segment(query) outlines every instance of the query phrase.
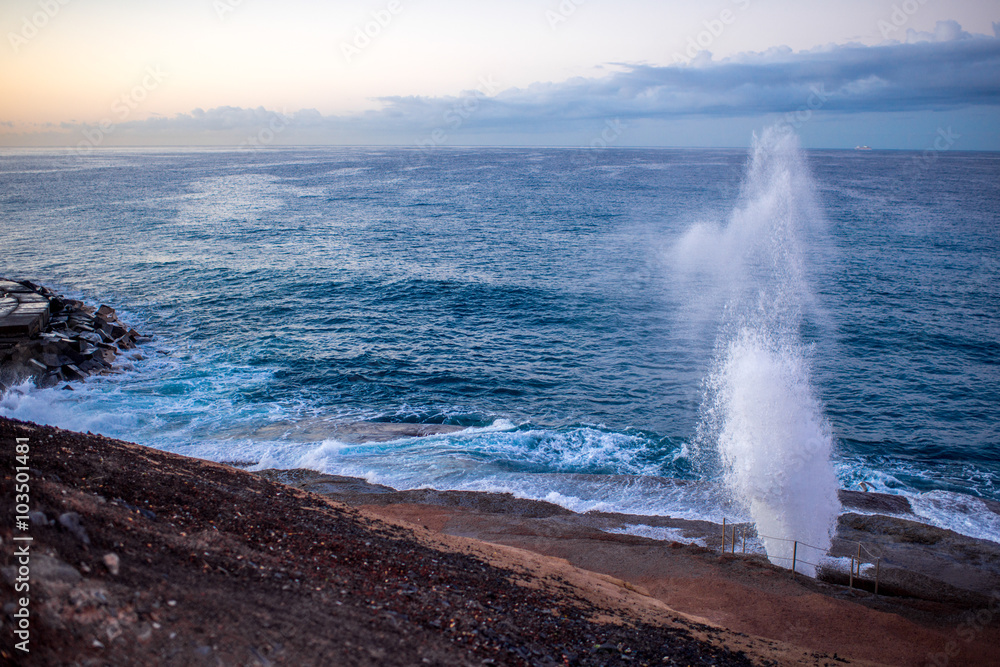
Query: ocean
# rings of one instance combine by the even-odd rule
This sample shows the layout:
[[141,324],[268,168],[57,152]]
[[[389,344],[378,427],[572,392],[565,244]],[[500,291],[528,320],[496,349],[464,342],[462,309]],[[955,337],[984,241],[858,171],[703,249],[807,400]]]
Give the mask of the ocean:
[[[96,432],[177,453],[258,467],[308,467],[394,486],[504,491],[569,507],[693,518],[763,521],[753,501],[769,494],[790,536],[829,521],[831,488],[860,488],[905,495],[924,521],[1000,542],[1000,518],[982,500],[1000,500],[1000,153],[806,150],[766,136],[749,150],[448,148],[148,149],[91,151],[6,149],[0,155],[0,276],[36,281],[69,296],[114,306],[123,320],[154,337],[116,375],[90,378],[74,391],[19,385],[0,397],[0,415],[77,430]],[[324,436],[326,425],[357,421],[445,424],[467,427],[456,433],[355,445]],[[820,512],[785,520],[799,506],[823,506]]]

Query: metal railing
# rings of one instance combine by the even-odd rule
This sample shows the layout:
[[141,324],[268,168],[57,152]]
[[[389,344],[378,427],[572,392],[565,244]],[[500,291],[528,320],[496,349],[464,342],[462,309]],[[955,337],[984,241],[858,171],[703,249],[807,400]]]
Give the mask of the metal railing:
[[[723,517],[722,526],[722,554],[728,553],[736,554],[737,530],[739,526],[742,546],[741,551],[742,555],[747,555],[747,546],[748,528],[753,528],[751,539],[773,540],[792,544],[792,557],[768,554],[765,549],[763,553],[769,560],[791,561],[791,571],[796,574],[799,563],[813,566],[818,569],[825,566],[820,563],[811,562],[799,556],[799,546],[811,549],[826,557],[830,550],[809,544],[803,541],[760,534],[753,523],[727,524],[727,520]],[[870,559],[867,563],[875,566],[874,587],[874,596],[878,594],[882,556],[874,554],[863,542],[836,538],[832,538],[842,543],[857,544],[857,553],[850,556],[849,588],[855,589],[855,579],[862,582],[861,569],[865,562],[862,557],[863,551]],[[760,553],[751,550],[751,554]]]

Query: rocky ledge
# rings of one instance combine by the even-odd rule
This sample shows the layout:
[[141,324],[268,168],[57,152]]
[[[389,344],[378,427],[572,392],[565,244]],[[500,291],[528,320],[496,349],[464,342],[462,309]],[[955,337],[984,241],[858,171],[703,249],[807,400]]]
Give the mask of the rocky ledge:
[[11,386],[31,377],[39,387],[53,387],[65,382],[81,380],[90,375],[114,373],[116,357],[122,352],[135,349],[137,345],[152,340],[119,321],[114,308],[106,305],[94,307],[77,300],[64,298],[50,289],[28,281],[0,279],[0,394]]

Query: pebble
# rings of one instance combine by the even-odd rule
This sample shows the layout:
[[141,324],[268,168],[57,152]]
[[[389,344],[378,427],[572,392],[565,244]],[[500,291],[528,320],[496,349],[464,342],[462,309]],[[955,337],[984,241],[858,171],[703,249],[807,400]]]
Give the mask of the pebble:
[[117,576],[120,571],[120,559],[115,553],[108,553],[104,555],[102,560],[105,566],[113,576]]
[[31,558],[31,578],[50,583],[61,583],[73,585],[79,582],[83,578],[78,570],[71,565],[57,558],[43,554],[33,554]]
[[153,632],[153,628],[148,625],[144,623],[136,631],[136,639],[141,643],[145,643],[149,641],[152,637]]
[[75,512],[68,512],[60,515],[58,522],[78,540],[88,546],[91,544],[90,539],[81,523],[79,514]]

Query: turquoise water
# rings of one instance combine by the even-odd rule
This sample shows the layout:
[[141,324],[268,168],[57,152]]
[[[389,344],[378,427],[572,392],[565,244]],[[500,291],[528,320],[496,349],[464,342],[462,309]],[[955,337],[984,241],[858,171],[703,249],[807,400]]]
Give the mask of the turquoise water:
[[[745,150],[310,149],[245,152],[152,150],[75,153],[65,151],[0,153],[0,275],[36,280],[70,295],[114,305],[135,328],[157,335],[121,376],[90,379],[80,392],[18,388],[0,399],[0,414],[106,434],[189,455],[283,466],[307,465],[396,485],[509,490],[575,507],[712,516],[732,506],[718,482],[718,458],[710,438],[698,437],[727,308],[718,272],[702,271],[682,242],[692,229],[725,227],[739,207],[748,158]],[[876,489],[909,495],[937,523],[977,525],[975,497],[1000,499],[1000,224],[1000,154],[942,153],[929,162],[907,152],[806,151],[805,162],[818,210],[800,238],[801,315],[796,328],[818,403],[833,439],[833,464],[842,487],[868,482]],[[361,446],[294,434],[318,420],[426,421],[471,427],[455,435]],[[680,487],[642,482],[659,476],[694,482]]]

